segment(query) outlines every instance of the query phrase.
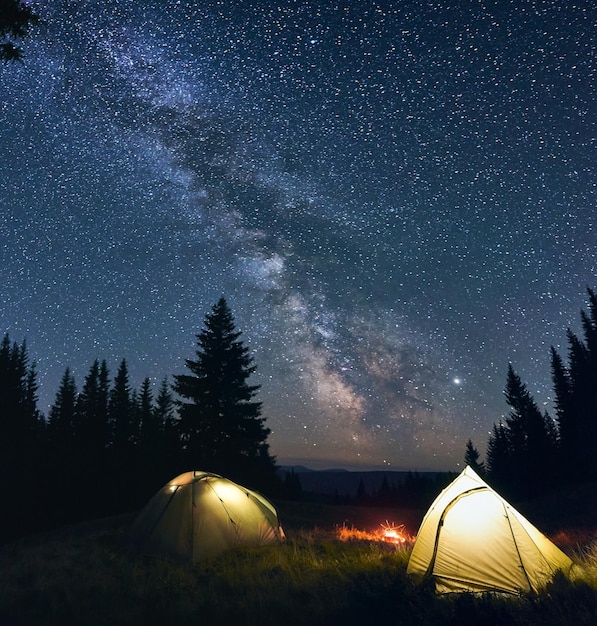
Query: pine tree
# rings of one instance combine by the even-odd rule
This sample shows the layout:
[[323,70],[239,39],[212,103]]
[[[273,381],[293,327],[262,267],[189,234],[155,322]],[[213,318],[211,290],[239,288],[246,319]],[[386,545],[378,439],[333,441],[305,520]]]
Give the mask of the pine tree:
[[19,0],[0,0],[0,60],[5,62],[22,60],[22,49],[16,42],[21,41],[28,35],[30,27],[40,22],[39,16],[26,4]]
[[75,434],[77,393],[75,379],[67,366],[63,376],[53,405],[51,406],[48,421],[48,437],[51,442],[52,446],[57,454],[63,453],[72,448]]
[[45,422],[41,413],[37,408],[38,396],[38,387],[36,366],[36,362],[33,361],[27,373],[25,388],[25,395],[24,410],[32,429],[38,436],[45,425]]
[[175,404],[171,388],[166,376],[161,382],[155,402],[154,411],[155,422],[160,434],[159,457],[159,475],[167,477],[176,475],[188,469],[181,461],[183,456],[177,416],[175,414]]
[[35,470],[36,460],[45,422],[37,406],[37,376],[35,362],[30,365],[27,347],[25,340],[20,346],[15,342],[11,344],[7,333],[0,347],[0,465],[14,466],[16,471],[25,471],[25,465],[31,473]]
[[77,417],[77,392],[75,378],[67,366],[62,378],[53,404],[50,409],[49,417],[46,431],[47,435],[46,458],[43,479],[46,493],[42,494],[42,498],[46,497],[46,522],[51,525],[60,525],[76,519],[78,502],[73,502],[71,489],[65,490],[64,485],[74,486],[80,476],[79,471],[82,460],[79,456],[76,439]]
[[493,447],[497,446],[499,451],[498,455],[504,453],[504,458],[500,462],[507,458],[508,468],[502,464],[500,471],[502,475],[493,477],[504,482],[514,495],[535,495],[549,486],[555,477],[554,472],[557,459],[557,443],[555,435],[555,426],[549,416],[541,413],[526,386],[509,363],[505,393],[506,402],[511,409],[498,435],[506,441],[497,440],[491,443]]
[[7,452],[10,457],[19,447],[29,447],[38,437],[42,424],[42,417],[37,408],[37,376],[34,361],[30,366],[27,346],[24,340],[20,346],[15,342],[11,344],[8,334],[6,334],[0,346],[0,431],[2,435],[2,440],[8,448]]
[[184,362],[192,374],[174,375],[174,390],[183,399],[179,401],[179,428],[188,463],[195,469],[213,470],[241,478],[252,470],[260,470],[271,474],[275,471],[274,460],[270,457],[266,441],[270,430],[264,426],[265,419],[261,417],[261,403],[254,399],[260,386],[248,384],[247,380],[255,370],[252,358],[240,338],[241,333],[236,330],[233,316],[223,296],[205,317],[203,330],[197,335],[196,359]]
[[100,366],[97,358],[93,363],[84,381],[83,387],[77,399],[75,430],[76,444],[81,453],[81,457],[98,462],[98,455],[103,454],[109,440],[108,415],[108,370],[104,360]]
[[139,434],[138,414],[132,392],[129,383],[128,367],[125,358],[120,363],[109,397],[108,414],[111,436],[111,445],[118,451],[126,452],[138,442]]
[[562,470],[568,479],[592,478],[597,475],[594,459],[597,454],[597,295],[588,288],[589,304],[589,314],[581,310],[581,319],[583,331],[583,339],[578,338],[570,329],[567,330],[568,350],[568,364],[565,368],[562,359],[552,346],[552,376],[555,396],[556,414],[559,430]]
[[[174,401],[167,378],[166,376],[161,382],[155,404],[155,418],[160,430],[165,431],[177,432],[177,424],[174,412]],[[178,440],[178,435],[175,436]]]
[[572,398],[572,391],[570,377],[561,357],[552,345],[551,350],[551,369],[554,393],[555,398],[554,402],[560,446],[561,462],[565,465],[574,462],[574,458],[581,449],[577,447],[580,442],[579,435],[576,430]]
[[581,320],[585,344],[588,352],[593,358],[597,355],[597,295],[590,289],[587,290],[589,301],[589,312],[581,311]]
[[151,384],[149,378],[145,378],[142,383],[140,392],[138,398],[138,407],[140,430],[140,443],[146,449],[150,448],[155,449],[160,436],[160,427],[157,419],[157,415],[153,408],[153,395],[151,389]]
[[30,365],[26,342],[19,345],[11,342],[7,333],[0,345],[0,485],[5,501],[11,504],[0,516],[0,536],[4,539],[21,534],[34,528],[38,522],[35,515],[36,500],[31,498],[35,479],[43,465],[42,448],[42,436],[45,423],[41,414],[37,408],[37,377],[34,363]]
[[511,485],[515,479],[515,473],[513,469],[512,453],[506,427],[501,420],[498,424],[494,424],[488,440],[486,457],[487,463],[487,475],[491,482],[497,487],[501,489]]
[[473,444],[472,440],[469,438],[466,444],[466,448],[464,458],[465,465],[470,466],[479,476],[483,477],[485,473],[485,465],[483,462],[479,462],[480,454]]

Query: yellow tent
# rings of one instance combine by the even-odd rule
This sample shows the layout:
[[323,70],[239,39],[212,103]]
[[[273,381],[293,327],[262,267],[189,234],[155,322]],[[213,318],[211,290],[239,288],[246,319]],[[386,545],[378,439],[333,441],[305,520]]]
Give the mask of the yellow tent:
[[423,519],[408,563],[407,572],[420,580],[433,577],[438,592],[463,591],[496,591],[514,593],[536,591],[551,579],[556,571],[561,570],[567,573],[573,562],[558,548],[480,478],[469,466],[464,471],[437,497]]
[[274,507],[265,497],[216,474],[199,471],[194,471],[179,475],[157,492],[141,511],[133,525],[131,535],[133,544],[142,552],[176,560],[194,563],[213,556],[227,549],[240,545],[262,545],[283,540],[284,534]]

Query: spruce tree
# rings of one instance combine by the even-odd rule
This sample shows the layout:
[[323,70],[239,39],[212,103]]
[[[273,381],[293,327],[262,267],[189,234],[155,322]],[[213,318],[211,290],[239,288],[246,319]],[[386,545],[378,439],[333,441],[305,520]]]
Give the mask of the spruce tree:
[[551,350],[551,369],[554,393],[554,404],[560,444],[560,459],[564,470],[570,463],[574,463],[576,455],[580,452],[581,434],[577,432],[577,425],[574,419],[574,412],[572,398],[572,390],[570,377],[561,357],[552,345]]
[[47,498],[46,512],[48,524],[60,525],[77,518],[78,501],[73,502],[71,489],[65,490],[64,485],[72,485],[79,476],[79,465],[81,461],[77,447],[76,437],[77,415],[76,411],[77,403],[77,392],[75,378],[67,366],[62,378],[53,404],[50,409],[47,430],[47,440],[44,479],[46,493],[41,496]]
[[154,406],[154,420],[160,434],[159,445],[159,475],[164,477],[173,476],[188,469],[180,457],[183,457],[177,416],[175,414],[175,403],[170,385],[166,376],[160,384]]
[[223,296],[206,316],[203,329],[197,336],[196,359],[185,362],[190,374],[174,375],[174,390],[182,399],[178,401],[179,413],[179,429],[189,469],[203,469],[225,473],[238,479],[250,479],[251,473],[273,473],[275,469],[274,460],[269,454],[267,440],[270,430],[264,426],[265,419],[261,415],[261,403],[255,400],[259,385],[248,385],[248,379],[255,370],[252,358],[240,338],[241,333],[236,330],[233,316]]
[[507,429],[501,420],[498,424],[494,424],[487,443],[486,464],[488,478],[493,485],[500,489],[505,488],[512,484],[515,479],[515,474],[513,470],[512,455]]
[[140,429],[140,442],[144,449],[150,449],[155,450],[160,436],[160,427],[158,422],[156,413],[153,408],[153,395],[151,389],[151,384],[149,378],[145,378],[142,383],[141,389],[138,398],[138,409]]
[[109,438],[108,417],[108,370],[104,360],[101,365],[97,359],[93,363],[84,381],[82,389],[77,400],[75,431],[76,444],[82,457],[98,462],[98,456],[102,455],[108,443]]
[[6,444],[8,456],[12,456],[13,451],[18,457],[25,451],[16,452],[20,447],[29,448],[38,437],[42,426],[42,417],[37,408],[37,375],[34,361],[30,366],[27,346],[25,341],[19,346],[16,342],[12,343],[7,333],[0,346],[0,431],[2,435],[1,439]]
[[75,519],[84,519],[107,513],[107,494],[110,494],[110,485],[115,484],[108,474],[107,448],[109,441],[108,409],[109,373],[105,361],[100,364],[96,358],[90,368],[77,399],[76,411],[74,457],[71,475],[73,487],[77,494],[76,509],[72,513]]
[[19,0],[0,0],[0,60],[5,62],[22,60],[23,53],[20,42],[29,34],[30,28],[40,22],[40,17],[35,13],[31,7]]
[[109,397],[108,412],[111,435],[111,445],[118,451],[126,452],[138,442],[139,434],[138,414],[132,392],[129,383],[128,367],[125,358],[120,363]]
[[36,515],[36,502],[30,495],[37,486],[33,482],[43,467],[42,448],[42,436],[45,423],[41,414],[37,408],[37,376],[34,363],[30,365],[26,342],[19,345],[11,342],[7,333],[0,345],[0,486],[6,502],[11,504],[0,518],[0,535],[5,539],[35,528],[39,522]]
[[466,448],[464,458],[465,465],[470,466],[479,476],[483,477],[485,473],[485,467],[484,463],[479,461],[480,455],[479,451],[475,447],[471,439],[467,439]]
[[589,304],[589,312],[580,311],[584,338],[580,339],[569,328],[567,332],[568,348],[568,366],[564,366],[562,359],[552,346],[552,376],[555,396],[556,414],[558,423],[562,470],[569,480],[579,480],[583,478],[594,478],[597,474],[594,459],[597,454],[597,295],[588,288]]
[[54,404],[51,406],[48,421],[48,437],[56,454],[60,454],[72,449],[75,435],[77,393],[75,379],[68,367],[67,367],[61,380],[59,388],[56,394]]
[[[158,427],[161,431],[166,432],[177,433],[177,422],[174,413],[174,401],[168,381],[166,376],[162,381],[159,387],[154,409],[155,417]],[[178,441],[178,436],[176,433],[176,438]]]
[[[542,414],[526,386],[515,372],[511,364],[509,364],[505,392],[505,397],[510,410],[504,421],[503,427],[498,436],[503,439],[492,442],[493,447],[498,447],[499,452],[504,458],[499,460],[502,465],[500,470],[501,476],[493,476],[505,482],[507,487],[513,495],[526,496],[535,495],[550,486],[555,476],[554,472],[557,459],[557,446],[555,425],[547,414]],[[503,464],[507,457],[507,465]]]

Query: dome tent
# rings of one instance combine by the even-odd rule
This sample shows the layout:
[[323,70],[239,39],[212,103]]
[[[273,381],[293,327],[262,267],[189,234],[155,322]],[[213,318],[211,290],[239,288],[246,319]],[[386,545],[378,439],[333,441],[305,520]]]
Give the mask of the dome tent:
[[420,580],[433,578],[438,592],[463,591],[494,591],[512,593],[535,592],[549,581],[558,570],[568,573],[573,563],[566,555],[478,476],[469,466],[436,498],[423,519],[407,567],[407,572]]
[[175,560],[193,563],[209,558],[227,549],[241,545],[262,545],[283,540],[284,534],[274,506],[261,494],[241,486],[219,475],[200,471],[192,471],[177,476],[156,493],[140,512],[132,527],[131,534],[132,543],[141,552]]

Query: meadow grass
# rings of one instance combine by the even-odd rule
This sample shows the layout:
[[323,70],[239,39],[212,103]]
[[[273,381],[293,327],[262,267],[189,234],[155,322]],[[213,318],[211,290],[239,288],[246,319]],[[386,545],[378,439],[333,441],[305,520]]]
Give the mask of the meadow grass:
[[250,625],[304,626],[368,624],[425,625],[511,624],[551,626],[573,624],[577,626],[597,624],[597,543],[586,542],[568,546],[577,564],[572,578],[558,577],[540,594],[534,597],[494,595],[453,594],[437,597],[431,585],[415,586],[405,572],[411,548],[368,541],[340,541],[331,528],[308,527],[305,519],[298,528],[287,529],[287,541],[282,545],[232,550],[200,566],[186,567],[133,554],[127,550],[126,538],[132,517],[124,516],[30,537],[5,546],[0,551],[0,625],[129,625],[136,624],[217,625],[240,623]]

